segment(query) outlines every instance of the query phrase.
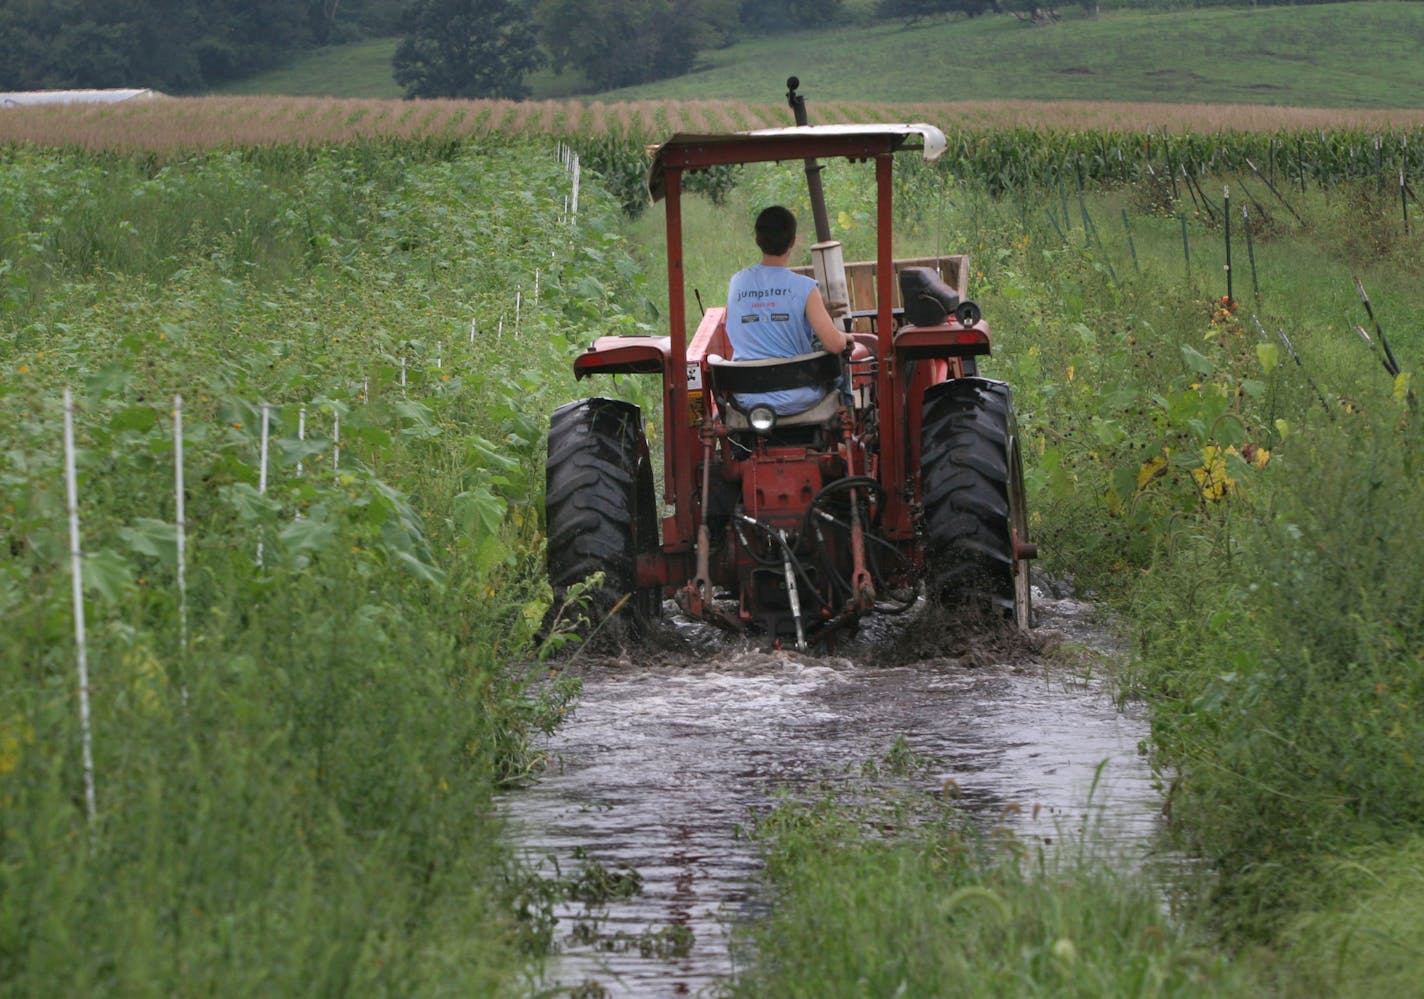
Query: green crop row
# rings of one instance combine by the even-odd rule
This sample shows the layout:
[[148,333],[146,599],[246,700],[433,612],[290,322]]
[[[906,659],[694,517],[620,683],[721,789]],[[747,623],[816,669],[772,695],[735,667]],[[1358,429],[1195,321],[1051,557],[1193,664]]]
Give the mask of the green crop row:
[[[529,685],[547,600],[539,516],[546,414],[573,392],[567,360],[594,333],[637,325],[639,296],[608,199],[586,188],[576,222],[564,214],[570,179],[549,148],[383,144],[216,152],[166,160],[6,149],[0,185],[0,611],[0,981],[14,994],[387,993],[507,991],[548,933],[547,902],[504,851],[490,817],[493,791],[538,767],[530,737],[555,725],[572,689]],[[72,389],[91,718],[80,720],[62,432],[64,388]],[[86,809],[85,737],[92,743],[95,814]],[[184,486],[181,525],[175,484],[180,441]]]
[[[1410,184],[1407,198],[1414,200],[1413,179],[1424,175],[1424,128],[1302,130],[1267,133],[1240,131],[1204,133],[1139,132],[1018,127],[991,129],[954,127],[946,128],[947,150],[933,166],[917,167],[907,157],[897,168],[915,175],[928,170],[979,186],[998,197],[1126,184],[1152,184],[1183,200],[1193,197],[1193,185],[1224,180],[1256,189],[1259,197],[1288,199],[1294,192],[1364,180],[1397,191],[1402,183]],[[649,145],[666,136],[650,134],[584,136],[569,140],[632,217],[647,207],[646,177]],[[723,200],[739,176],[727,167],[688,175],[688,188]]]

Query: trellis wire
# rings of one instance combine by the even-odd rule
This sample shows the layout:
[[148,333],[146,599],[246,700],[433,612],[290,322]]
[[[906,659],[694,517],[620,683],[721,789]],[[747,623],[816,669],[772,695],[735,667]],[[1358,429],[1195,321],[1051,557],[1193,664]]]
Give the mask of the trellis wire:
[[83,579],[79,524],[73,422],[73,403],[71,389],[66,387],[63,394],[65,469],[70,546],[72,588],[77,656],[77,673],[81,729],[83,775],[87,816],[91,826],[96,822],[97,811],[90,716],[89,683],[83,597]]

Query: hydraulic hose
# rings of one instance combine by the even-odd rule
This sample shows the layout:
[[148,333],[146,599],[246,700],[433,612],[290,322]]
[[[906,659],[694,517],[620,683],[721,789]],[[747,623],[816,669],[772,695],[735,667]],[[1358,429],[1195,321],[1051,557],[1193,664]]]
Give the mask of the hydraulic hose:
[[[769,537],[783,553],[785,562],[789,562],[797,575],[822,608],[830,608],[829,604],[823,599],[798,558],[791,544],[777,531],[769,526],[743,513],[737,516],[740,521],[755,527]],[[783,560],[767,558],[756,555],[747,543],[738,526],[737,531],[743,546],[761,566],[780,569],[784,564]]]

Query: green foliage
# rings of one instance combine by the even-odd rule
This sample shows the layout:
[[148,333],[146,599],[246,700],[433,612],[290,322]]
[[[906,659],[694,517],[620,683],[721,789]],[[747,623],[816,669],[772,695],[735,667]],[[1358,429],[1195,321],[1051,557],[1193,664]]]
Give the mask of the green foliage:
[[1271,932],[1292,909],[1315,896],[1315,886],[1279,873],[1316,868],[1326,851],[1387,840],[1424,823],[1424,800],[1414,776],[1424,731],[1417,708],[1424,693],[1424,619],[1414,595],[1423,581],[1409,549],[1421,525],[1414,483],[1424,452],[1409,404],[1382,398],[1365,413],[1353,412],[1292,446],[1268,505],[1223,540],[1232,547],[1235,566],[1203,608],[1206,626],[1192,630],[1186,622],[1152,633],[1158,655],[1175,665],[1154,681],[1175,695],[1160,711],[1155,730],[1164,753],[1184,769],[1177,797],[1193,821],[1182,830],[1194,848],[1215,860],[1226,875],[1217,898],[1237,927],[1251,933]]
[[[635,137],[612,135],[581,138],[576,145],[581,164],[594,172],[601,186],[617,199],[628,217],[637,218],[651,203],[647,182],[650,161],[645,144]],[[687,193],[704,195],[717,205],[724,205],[744,172],[741,166],[719,166],[683,175],[683,190]]]
[[549,53],[556,72],[567,66],[577,69],[594,90],[606,90],[681,75],[693,67],[699,52],[705,47],[721,45],[734,34],[737,6],[734,0],[686,0],[676,3],[665,0],[629,0],[625,2],[588,4],[582,0],[537,0],[534,13],[542,42]]
[[310,42],[317,6],[263,0],[238,2],[224,0],[206,5],[201,18],[187,5],[169,0],[141,0],[119,8],[83,0],[64,0],[51,4],[6,4],[0,11],[1,55],[0,87],[7,89],[150,86],[179,91],[265,69]]
[[977,16],[998,8],[996,0],[877,0],[874,10],[877,17],[883,19],[899,19],[907,25],[916,25],[927,19],[946,14],[959,13],[971,17]]
[[[1415,499],[1422,450],[1408,377],[1386,378],[1361,339],[1318,316],[1341,313],[1364,320],[1349,274],[1360,268],[1372,288],[1391,287],[1391,305],[1377,308],[1407,369],[1419,353],[1412,236],[1368,183],[1340,183],[1329,195],[1290,193],[1302,221],[1282,219],[1258,244],[1262,301],[1225,304],[1200,290],[1201,274],[1220,292],[1221,232],[1204,211],[1189,222],[1194,266],[1184,273],[1180,218],[1133,218],[1137,260],[1129,259],[1121,225],[1108,229],[1120,199],[1064,195],[1013,207],[956,196],[976,217],[978,292],[997,333],[993,370],[1014,383],[1024,433],[1034,525],[1048,568],[1125,598],[1140,650],[1132,675],[1154,705],[1154,744],[1180,843],[1210,863],[1218,879],[1203,885],[1199,899],[1230,933],[1282,946],[1285,929],[1315,908],[1355,905],[1329,896],[1331,857],[1345,850],[1380,849],[1420,828],[1424,811],[1414,774],[1424,734],[1419,725],[1421,621],[1415,593],[1422,584],[1408,539],[1424,529]],[[1248,284],[1238,256],[1237,295]]]
[[1292,921],[1285,934],[1292,944],[1303,994],[1332,994],[1350,999],[1411,991],[1424,971],[1416,942],[1418,929],[1424,922],[1421,901],[1424,897],[1424,840],[1415,835],[1400,843],[1360,850],[1322,866],[1324,875],[1335,896],[1331,902]]
[[[516,979],[547,930],[528,879],[504,854],[489,805],[496,786],[526,780],[542,766],[532,738],[556,725],[576,687],[533,683],[527,668],[548,603],[538,519],[546,414],[570,395],[569,354],[639,301],[608,199],[586,187],[577,234],[561,208],[569,180],[550,149],[383,143],[220,153],[155,160],[9,149],[0,188],[3,277],[0,463],[0,658],[9,666],[0,689],[0,972],[14,992],[496,993]],[[83,810],[59,399],[63,385],[74,389],[98,819],[91,827]],[[174,394],[183,395],[185,588],[178,588]],[[270,455],[262,490],[261,442],[265,400]]]
[[737,13],[737,29],[728,40],[734,43],[739,35],[749,29],[765,32],[782,34],[805,30],[837,21],[843,13],[844,0],[741,0]]
[[538,47],[525,5],[517,0],[408,0],[405,8],[406,32],[393,58],[395,80],[404,87],[406,98],[456,97],[520,99],[529,96],[524,76],[543,65],[544,55]]
[[1115,875],[1096,863],[1030,856],[1026,844],[1009,836],[989,838],[975,832],[947,803],[925,800],[918,805],[930,814],[910,819],[899,808],[880,803],[852,805],[828,795],[808,804],[784,803],[757,823],[778,899],[769,921],[754,932],[758,962],[737,980],[733,994],[751,996],[907,995],[920,996],[1186,996],[1255,994],[1246,975],[1203,948],[1203,942],[1166,918],[1152,887],[1128,873]]
[[205,4],[200,15],[190,5],[172,0],[134,0],[119,7],[82,0],[63,0],[45,4],[12,2],[0,3],[0,90],[146,86],[173,92],[191,91],[267,69],[312,46],[398,30],[398,0],[305,0],[296,4],[277,0],[219,0]]

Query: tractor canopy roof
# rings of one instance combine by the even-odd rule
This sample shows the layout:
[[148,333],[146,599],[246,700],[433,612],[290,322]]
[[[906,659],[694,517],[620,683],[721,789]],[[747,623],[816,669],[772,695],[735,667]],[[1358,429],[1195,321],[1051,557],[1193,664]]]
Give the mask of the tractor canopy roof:
[[938,127],[922,123],[907,124],[859,124],[800,126],[715,134],[677,133],[662,144],[650,148],[653,158],[648,177],[648,187],[654,202],[666,194],[665,179],[668,170],[694,170],[719,165],[815,158],[844,157],[862,159],[907,149],[921,149],[925,160],[935,160],[946,148],[945,136]]

